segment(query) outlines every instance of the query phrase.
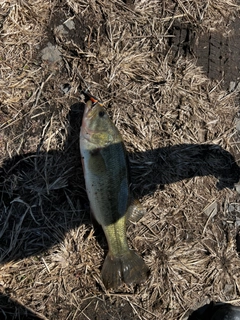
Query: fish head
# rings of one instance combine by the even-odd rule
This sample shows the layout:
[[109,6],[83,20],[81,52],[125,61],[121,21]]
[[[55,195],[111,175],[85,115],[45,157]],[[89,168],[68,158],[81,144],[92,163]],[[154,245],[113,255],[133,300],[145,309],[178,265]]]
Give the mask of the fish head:
[[99,147],[103,147],[108,145],[112,143],[116,143],[122,141],[121,136],[118,130],[111,120],[104,107],[98,102],[94,103],[90,100],[86,102],[82,123],[81,136]]

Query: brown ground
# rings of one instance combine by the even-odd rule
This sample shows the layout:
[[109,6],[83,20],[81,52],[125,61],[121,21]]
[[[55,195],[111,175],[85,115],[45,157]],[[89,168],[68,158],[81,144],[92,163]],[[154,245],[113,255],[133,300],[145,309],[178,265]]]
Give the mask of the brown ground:
[[[191,310],[211,300],[228,301],[240,305],[240,263],[236,239],[240,222],[240,198],[233,186],[239,179],[239,146],[238,94],[239,71],[231,62],[239,67],[239,37],[237,32],[239,7],[236,1],[140,1],[134,5],[132,1],[110,1],[76,0],[58,1],[2,1],[0,15],[0,154],[1,158],[0,257],[0,311],[6,319],[186,319]],[[142,220],[128,229],[129,244],[141,254],[151,271],[148,281],[136,287],[122,287],[116,292],[107,292],[101,281],[100,272],[107,249],[106,241],[100,228],[93,229],[90,217],[79,153],[78,138],[84,104],[81,91],[89,87],[94,95],[102,100],[124,138],[130,159],[134,194],[139,197],[147,212]]]

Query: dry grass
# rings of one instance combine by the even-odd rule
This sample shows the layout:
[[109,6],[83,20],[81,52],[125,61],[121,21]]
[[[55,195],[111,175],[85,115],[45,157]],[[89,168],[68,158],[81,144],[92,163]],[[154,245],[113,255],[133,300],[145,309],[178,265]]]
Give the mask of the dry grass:
[[[240,277],[240,262],[235,248],[236,222],[239,218],[239,197],[231,188],[237,177],[237,167],[229,153],[233,154],[239,164],[239,148],[234,120],[237,112],[236,94],[224,91],[220,84],[207,78],[193,57],[173,56],[169,43],[171,27],[176,21],[192,25],[196,31],[217,30],[225,34],[229,34],[228,23],[239,9],[235,1],[140,1],[134,6],[127,6],[121,1],[47,1],[1,1],[0,24],[0,144],[1,168],[0,290],[3,295],[0,299],[0,308],[6,307],[4,295],[27,307],[41,319],[184,319],[188,311],[210,300],[232,301],[239,305]],[[83,108],[81,90],[88,88],[103,101],[125,140],[131,163],[133,189],[147,210],[146,216],[137,224],[128,228],[129,243],[143,256],[151,271],[148,282],[136,288],[123,288],[118,292],[106,292],[100,278],[100,272],[107,246],[101,230],[92,229],[79,154],[78,137]],[[63,59],[54,64],[42,59],[41,51],[49,42],[56,45]],[[64,32],[59,26],[69,19],[74,21],[76,30]],[[23,311],[19,306],[11,316],[17,318]],[[231,204],[235,205],[235,211],[230,210]]]

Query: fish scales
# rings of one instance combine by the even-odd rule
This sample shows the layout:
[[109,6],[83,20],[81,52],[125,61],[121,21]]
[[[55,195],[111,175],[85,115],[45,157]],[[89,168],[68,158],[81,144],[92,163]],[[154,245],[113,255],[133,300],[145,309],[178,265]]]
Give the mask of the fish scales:
[[105,110],[99,103],[92,105],[92,101],[88,101],[85,108],[80,135],[80,148],[83,166],[86,187],[91,209],[96,219],[103,229],[108,242],[109,251],[104,263],[102,270],[102,276],[104,284],[108,288],[116,288],[123,282],[128,284],[133,283],[139,283],[147,278],[148,268],[143,261],[134,251],[129,249],[126,234],[126,223],[129,217],[130,212],[129,208],[134,207],[130,205],[131,199],[129,188],[128,169],[125,148],[120,133],[107,114]]
[[[88,165],[86,166],[87,174],[90,178],[86,180],[86,186],[92,210],[97,220],[101,224],[108,225],[115,222],[125,214],[128,206],[129,198],[128,181],[127,177],[126,160],[124,154],[123,143],[118,143],[116,144],[112,144],[106,147],[94,149],[88,153],[87,159]],[[105,211],[104,215],[101,214]]]

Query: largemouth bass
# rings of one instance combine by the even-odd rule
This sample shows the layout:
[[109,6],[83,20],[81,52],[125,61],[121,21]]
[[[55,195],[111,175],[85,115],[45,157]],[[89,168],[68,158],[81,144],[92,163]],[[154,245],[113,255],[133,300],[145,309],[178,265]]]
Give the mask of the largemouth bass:
[[90,204],[91,210],[96,220],[103,228],[108,244],[109,251],[105,260],[101,271],[103,282],[106,288],[116,288],[123,282],[130,284],[136,284],[146,280],[149,270],[144,261],[134,251],[129,249],[126,234],[126,223],[132,211],[134,210],[129,189],[129,185],[128,170],[126,154],[122,138],[118,130],[109,117],[106,111],[102,105],[98,103],[93,104],[89,99],[85,106],[80,135],[80,148],[85,180],[86,189]]

